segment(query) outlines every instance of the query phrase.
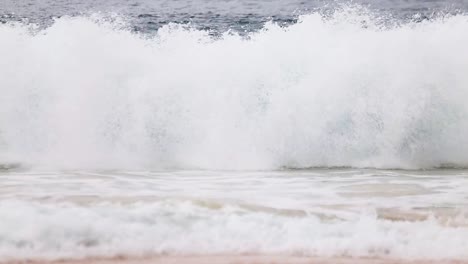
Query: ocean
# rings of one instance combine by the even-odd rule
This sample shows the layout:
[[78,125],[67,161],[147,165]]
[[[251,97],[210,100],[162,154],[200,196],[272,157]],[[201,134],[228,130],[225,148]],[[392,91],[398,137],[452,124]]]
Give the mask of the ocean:
[[468,1],[370,0],[365,1],[237,0],[101,0],[0,0],[0,263],[262,263],[468,263],[468,34]]

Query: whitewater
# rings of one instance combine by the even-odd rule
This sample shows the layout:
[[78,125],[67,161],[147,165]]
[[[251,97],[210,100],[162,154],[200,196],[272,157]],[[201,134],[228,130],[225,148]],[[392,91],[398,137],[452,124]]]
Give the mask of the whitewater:
[[13,171],[0,173],[0,260],[14,260],[42,259],[51,260],[74,258],[127,256],[178,256],[234,254],[245,255],[280,255],[334,257],[369,257],[414,260],[452,260],[463,261],[468,259],[468,171],[428,171],[323,170],[260,172],[188,171],[150,172],[146,171],[77,171],[41,172]]
[[109,22],[98,17],[66,17],[58,19],[48,28],[35,30],[29,25],[10,23],[0,25],[0,127],[1,159],[28,165],[58,168],[120,168],[263,169],[329,167],[419,168],[450,167],[466,167],[468,163],[468,142],[465,135],[468,130],[466,99],[468,91],[467,15],[457,15],[398,25],[384,25],[370,14],[342,10],[328,18],[316,13],[300,17],[299,22],[287,27],[270,24],[246,37],[227,32],[216,39],[207,32],[180,25],[164,26],[153,36],[133,33],[117,22]]
[[311,12],[286,25],[270,21],[258,30],[212,32],[190,24],[170,23],[151,33],[134,31],[128,17],[98,13],[56,17],[47,25],[16,21],[0,22],[0,263],[17,263],[21,261],[66,261],[72,259],[92,260],[96,258],[174,256],[275,256],[367,258],[413,261],[468,261],[468,105],[468,14],[436,14],[432,17],[415,16],[405,21],[382,15],[360,6],[347,6],[332,12]]

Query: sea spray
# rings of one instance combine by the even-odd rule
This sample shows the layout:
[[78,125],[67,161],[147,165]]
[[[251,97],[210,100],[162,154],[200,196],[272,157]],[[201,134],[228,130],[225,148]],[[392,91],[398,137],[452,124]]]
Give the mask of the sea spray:
[[0,156],[3,161],[22,163],[37,167],[66,168],[143,168],[160,169],[171,168],[232,169],[236,170],[323,167],[429,168],[444,166],[468,166],[468,125],[466,100],[468,93],[468,16],[462,14],[390,26],[361,10],[339,10],[331,17],[315,13],[302,16],[296,24],[284,27],[268,22],[262,30],[244,36],[228,33],[213,38],[208,32],[181,25],[167,25],[153,35],[133,33],[116,22],[85,16],[59,18],[48,28],[32,30],[30,26],[16,23],[0,25]]

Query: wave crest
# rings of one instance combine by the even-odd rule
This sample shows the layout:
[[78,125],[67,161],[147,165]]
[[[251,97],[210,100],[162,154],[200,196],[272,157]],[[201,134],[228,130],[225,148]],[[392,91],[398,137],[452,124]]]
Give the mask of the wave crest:
[[302,16],[296,24],[284,27],[269,23],[261,30],[245,37],[227,33],[219,37],[185,26],[171,25],[163,27],[153,36],[134,33],[124,29],[119,22],[104,21],[90,17],[65,17],[57,19],[50,27],[31,34],[30,26],[18,24],[2,24],[0,28],[0,159],[40,166],[72,168],[194,168],[217,169],[264,169],[322,167],[431,168],[451,164],[455,167],[466,167],[468,163],[468,109],[466,102],[468,91],[468,15],[458,15],[394,26],[385,26],[363,10],[341,10],[329,18],[317,13]]

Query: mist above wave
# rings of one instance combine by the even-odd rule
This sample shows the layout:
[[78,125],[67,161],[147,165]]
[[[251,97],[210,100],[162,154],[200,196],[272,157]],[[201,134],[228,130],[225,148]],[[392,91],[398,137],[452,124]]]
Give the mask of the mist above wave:
[[230,33],[214,38],[209,32],[178,25],[165,26],[154,35],[135,34],[128,30],[116,19],[110,21],[92,17],[65,17],[57,19],[50,27],[38,31],[19,23],[0,25],[0,157],[4,163],[19,162],[37,166],[73,168],[180,168],[233,169],[264,169],[345,166],[351,167],[404,168],[429,168],[447,165],[468,166],[468,125],[466,100],[468,93],[468,16],[462,14],[393,26],[383,25],[379,18],[362,9],[345,8],[328,17],[315,12],[301,17],[296,24],[284,27],[269,23],[261,30],[245,37]]

